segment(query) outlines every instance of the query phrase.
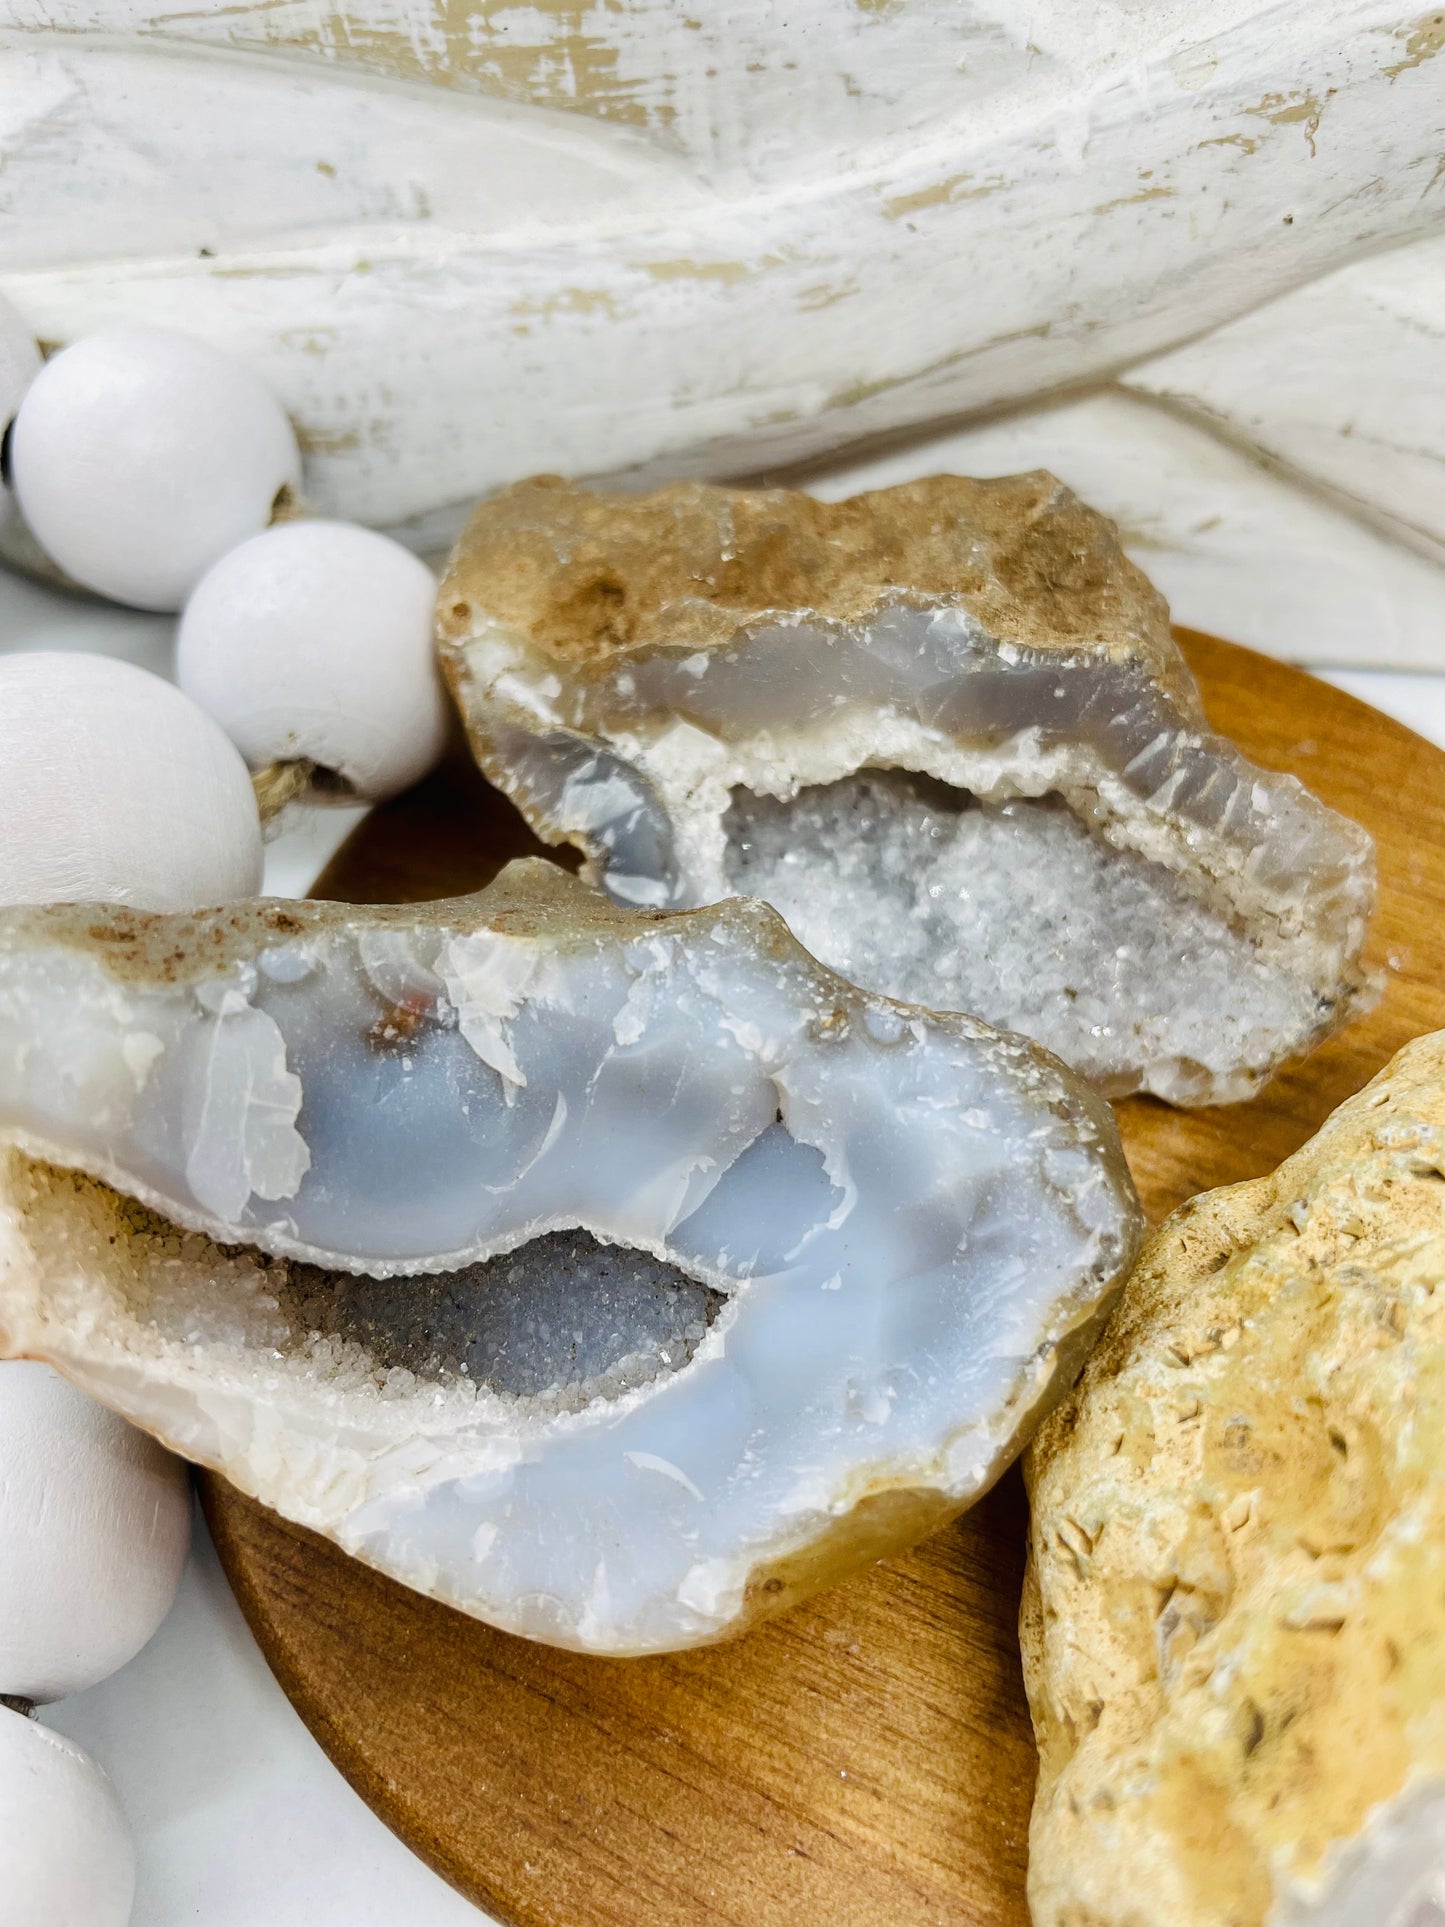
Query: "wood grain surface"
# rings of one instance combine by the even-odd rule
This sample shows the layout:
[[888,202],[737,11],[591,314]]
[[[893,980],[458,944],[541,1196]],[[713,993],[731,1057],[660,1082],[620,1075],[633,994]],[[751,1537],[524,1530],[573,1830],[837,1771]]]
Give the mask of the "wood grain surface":
[[[208,1515],[224,1566],[271,1666],[313,1733],[359,1793],[420,1855],[509,1927],[1027,1927],[1023,1869],[1035,1764],[1015,1637],[1024,1534],[1022,1487],[1015,1472],[972,1513],[910,1555],[885,1562],[780,1621],[727,1646],[660,1659],[614,1662],[552,1651],[489,1629],[373,1573],[210,1478],[204,1482]],[[1119,1106],[1130,1161],[1153,1216],[1198,1190],[1260,1174],[1297,1146],[1408,1037],[1445,1025],[1445,756],[1405,729],[1298,671],[1207,638],[1183,635],[1212,719],[1261,764],[1288,770],[1374,832],[1383,891],[1370,951],[1384,983],[1378,1006],[1247,1105],[1183,1114],[1146,1099]],[[407,901],[481,885],[505,859],[537,847],[509,807],[458,759],[418,792],[374,813],[342,848],[317,893],[365,901]]]

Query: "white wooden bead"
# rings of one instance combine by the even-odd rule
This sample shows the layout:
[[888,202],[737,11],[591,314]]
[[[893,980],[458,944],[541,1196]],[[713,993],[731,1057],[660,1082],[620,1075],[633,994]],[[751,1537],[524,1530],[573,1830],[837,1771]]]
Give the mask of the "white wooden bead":
[[305,758],[342,777],[359,798],[376,801],[410,786],[435,763],[445,744],[447,710],[433,651],[435,580],[424,564],[397,542],[352,524],[303,520],[269,529],[224,556],[198,585],[183,614],[176,648],[179,685],[221,724],[253,767]]
[[191,1519],[189,1481],[183,1464],[145,1435],[71,1386],[47,1365],[28,1361],[0,1362],[0,1692],[41,1703],[70,1696],[109,1676],[138,1652],[160,1625],[173,1601],[188,1551]]
[[110,1780],[88,1754],[68,1738],[20,1714],[0,1708],[0,1918],[6,1927],[125,1927],[131,1915],[135,1881],[135,1857],[129,1829]]
[[279,491],[300,486],[300,459],[294,433],[276,397],[244,363],[184,335],[146,329],[109,329],[84,338],[48,361],[25,394],[12,434],[11,477],[24,517],[43,548],[74,580],[118,601],[154,610],[178,610],[205,570],[227,550],[267,526]]
[[61,651],[0,654],[0,903],[103,900],[160,910],[187,909],[253,895],[260,887],[264,851],[255,797],[244,762],[216,723],[172,685],[134,666],[104,657]]

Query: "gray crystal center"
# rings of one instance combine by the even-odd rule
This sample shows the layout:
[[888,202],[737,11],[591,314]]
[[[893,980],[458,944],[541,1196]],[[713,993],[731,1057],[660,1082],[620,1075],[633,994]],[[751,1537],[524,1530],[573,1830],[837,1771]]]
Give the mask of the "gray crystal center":
[[867,770],[783,801],[738,790],[726,818],[728,881],[735,891],[771,901],[809,951],[853,981],[913,1003],[974,1014],[1037,1039],[1114,1095],[1137,1086],[1139,1064],[1172,1059],[1184,1088],[1239,1061],[1257,1061],[1269,1038],[1297,1033],[1312,1002],[1309,992],[1268,966],[1251,941],[1190,894],[1164,867],[1104,843],[1056,796],[990,805],[910,772]]
[[299,1262],[286,1265],[280,1305],[294,1327],[312,1337],[333,1337],[361,1346],[380,1371],[403,1369],[429,1380],[448,1382],[460,1377],[500,1394],[564,1403],[613,1396],[687,1364],[726,1298],[653,1254],[608,1244],[578,1229],[546,1234],[505,1255],[442,1274],[384,1279],[337,1273]]

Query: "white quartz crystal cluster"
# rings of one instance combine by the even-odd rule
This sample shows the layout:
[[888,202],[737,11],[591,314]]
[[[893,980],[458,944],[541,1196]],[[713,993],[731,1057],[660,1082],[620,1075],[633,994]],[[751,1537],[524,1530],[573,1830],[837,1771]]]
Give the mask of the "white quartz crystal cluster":
[[1267,1059],[1280,1037],[1307,1031],[1315,1017],[1309,990],[1271,967],[1250,939],[1175,887],[1168,871],[1132,852],[1112,850],[1058,799],[1024,799],[988,806],[901,772],[867,772],[801,793],[792,804],[739,792],[726,820],[728,884],[734,891],[774,903],[804,946],[844,975],[895,996],[948,1008],[996,1013],[1090,1075],[1106,1089],[1128,1087],[1139,1062],[1176,1065],[1173,1096],[1189,1098],[1191,1073],[1205,1096],[1242,1061]]
[[0,1349],[51,1360],[78,1384],[252,1494],[410,1584],[512,1630],[600,1653],[655,1651],[711,1640],[941,1523],[984,1490],[1075,1372],[1137,1242],[1139,1215],[1108,1107],[1058,1063],[1023,1040],[858,991],[811,960],[758,903],[669,915],[621,910],[548,865],[526,863],[478,897],[406,910],[266,902],[172,918],[87,906],[7,911],[0,922]]

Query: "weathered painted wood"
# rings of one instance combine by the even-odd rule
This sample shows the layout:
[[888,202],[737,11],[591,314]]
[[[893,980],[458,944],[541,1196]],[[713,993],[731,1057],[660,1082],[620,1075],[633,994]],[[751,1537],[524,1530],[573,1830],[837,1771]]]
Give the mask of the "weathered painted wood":
[[809,455],[864,434],[1013,401],[1118,369],[1438,219],[1441,14],[1393,0],[1321,0],[1299,9],[1217,0],[1148,6],[1057,0],[1022,10],[1001,0],[760,0],[713,10],[682,0],[425,3],[415,0],[271,0],[159,11],[158,0],[0,0],[0,282],[48,340],[116,319],[179,325],[247,354],[274,379],[308,439],[317,505],[440,539],[476,493],[527,471],[692,467],[732,473]]
[[1445,235],[1437,235],[1346,266],[1173,351],[1127,371],[1125,385],[1170,403],[1245,448],[1256,449],[1293,474],[1330,492],[1338,503],[1438,562],[1445,562]]
[[[1133,394],[1113,387],[1077,400],[1039,406],[919,439],[886,454],[831,462],[807,475],[808,487],[832,497],[941,470],[988,475],[1047,466],[1120,524],[1127,550],[1167,596],[1177,622],[1237,637],[1252,647],[1293,661],[1415,669],[1445,669],[1445,569],[1351,513],[1342,502],[1280,474],[1251,451]],[[1445,393],[1444,355],[1435,388]],[[1346,367],[1340,379],[1347,392],[1353,375]]]

